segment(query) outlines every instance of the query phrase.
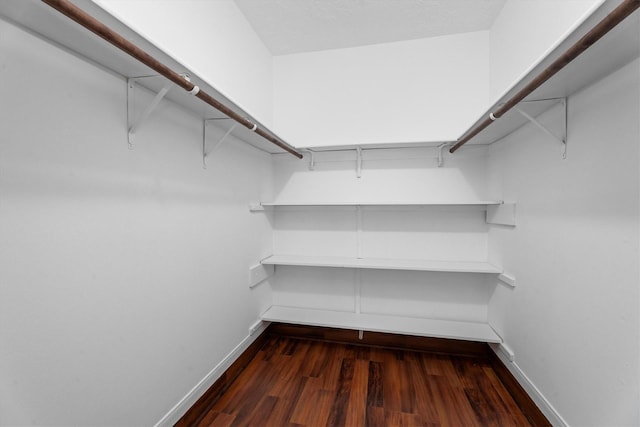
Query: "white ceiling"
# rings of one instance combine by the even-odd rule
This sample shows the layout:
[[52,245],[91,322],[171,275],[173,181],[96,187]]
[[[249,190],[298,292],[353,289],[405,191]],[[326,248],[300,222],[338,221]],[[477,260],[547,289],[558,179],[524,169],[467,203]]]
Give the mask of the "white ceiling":
[[489,29],[506,0],[234,0],[272,54],[276,55],[341,48],[408,40]]

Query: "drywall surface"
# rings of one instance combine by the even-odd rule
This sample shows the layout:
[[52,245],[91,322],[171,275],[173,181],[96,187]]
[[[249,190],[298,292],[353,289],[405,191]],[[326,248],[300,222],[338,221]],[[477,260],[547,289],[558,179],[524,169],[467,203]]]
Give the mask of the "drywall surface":
[[[269,305],[268,287],[260,285],[250,290],[247,281],[248,267],[270,253],[272,229],[264,215],[248,213],[247,203],[269,195],[271,185],[271,157],[237,140],[229,140],[209,159],[208,169],[202,169],[202,122],[169,103],[162,103],[136,135],[134,151],[127,148],[126,117],[126,82],[0,21],[0,243],[0,425],[79,425],[142,426],[156,423],[248,335],[248,328]],[[153,96],[139,91],[135,110],[139,113]]]
[[274,130],[294,145],[301,147],[384,142],[453,141],[473,122],[488,104],[489,60],[489,32],[475,32],[464,34],[369,46],[280,56],[274,57]]
[[194,72],[236,104],[267,126],[272,125],[273,80],[271,55],[232,0],[201,1],[196,0],[93,0],[99,5],[187,67],[187,71]]
[[[507,200],[517,202],[515,228],[495,226],[490,232],[491,257],[517,278],[517,288],[498,286],[490,307],[490,321],[515,353],[515,362],[570,426],[630,426],[640,424],[640,371],[639,206],[640,200],[639,165],[640,65],[638,60],[569,98],[568,157],[562,160],[559,144],[532,126],[527,126],[491,147],[490,185]],[[540,120],[552,129],[559,129],[560,111],[550,109]]]
[[338,202],[342,203],[365,202],[418,203],[486,200],[489,194],[487,184],[487,157],[486,146],[467,146],[464,150],[452,155],[444,148],[442,167],[438,167],[438,147],[378,149],[362,149],[360,178],[358,174],[356,150],[332,151],[319,151],[315,153],[312,171],[310,167],[311,157],[306,152],[304,162],[280,154],[274,155],[274,202],[327,203]]
[[598,5],[602,4],[605,0],[538,0],[534,1],[518,0],[508,0],[493,24],[490,31],[490,102],[496,101],[512,86],[534,65],[549,52],[552,47],[561,40],[565,38],[573,27],[587,17]]

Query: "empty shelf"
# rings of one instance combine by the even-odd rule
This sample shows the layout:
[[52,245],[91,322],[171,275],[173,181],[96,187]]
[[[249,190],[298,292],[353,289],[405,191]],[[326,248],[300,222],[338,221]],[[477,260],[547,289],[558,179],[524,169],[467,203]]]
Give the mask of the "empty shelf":
[[278,306],[273,306],[262,315],[262,320],[275,322],[336,328],[400,334],[407,335],[431,337],[495,343],[501,343],[501,339],[487,323],[440,320],[386,315],[368,314],[323,310],[297,308]]
[[274,255],[261,261],[262,264],[271,265],[305,266],[326,267],[350,268],[371,269],[404,270],[443,272],[486,273],[498,274],[502,273],[502,269],[487,262],[463,261],[443,261],[406,259],[356,258],[325,256]]
[[290,206],[299,206],[320,207],[324,206],[328,207],[335,206],[398,206],[426,206],[475,206],[498,205],[502,204],[504,201],[496,200],[488,201],[478,200],[468,201],[445,201],[423,202],[366,202],[368,201],[345,202],[264,202],[260,204],[265,207]]

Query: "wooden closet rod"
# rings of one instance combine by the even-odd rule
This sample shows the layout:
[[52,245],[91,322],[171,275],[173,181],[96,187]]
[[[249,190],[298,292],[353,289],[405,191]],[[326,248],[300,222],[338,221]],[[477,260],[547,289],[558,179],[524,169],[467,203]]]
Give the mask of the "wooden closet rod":
[[625,0],[615,9],[549,66],[538,75],[528,84],[504,104],[495,111],[485,120],[462,137],[449,151],[453,153],[504,114],[516,105],[591,46],[632,13],[640,6],[640,0]]
[[299,158],[303,158],[302,154],[297,152],[294,148],[258,127],[258,125],[243,117],[205,92],[176,72],[172,70],[147,53],[76,6],[68,0],[41,0],[45,3],[118,48],[162,75],[174,83],[224,114],[282,149]]

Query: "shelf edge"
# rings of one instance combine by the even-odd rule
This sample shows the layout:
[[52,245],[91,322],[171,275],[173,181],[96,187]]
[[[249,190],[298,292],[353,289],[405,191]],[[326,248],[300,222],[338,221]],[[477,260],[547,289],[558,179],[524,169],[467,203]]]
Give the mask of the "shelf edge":
[[[394,333],[408,335],[496,343],[501,343],[502,339],[498,336],[488,323],[406,317],[391,315],[363,314],[325,310],[278,306],[272,306],[262,314],[261,318],[266,321],[314,326],[332,327],[341,329],[360,330],[372,332]],[[395,321],[403,321],[413,325],[405,329],[388,327],[387,324]],[[466,333],[455,333],[445,329],[450,328],[455,329],[460,328],[469,328]],[[347,321],[335,321],[336,317],[348,317]],[[443,332],[436,332],[440,328],[444,328]],[[479,328],[482,333],[477,333]]]

